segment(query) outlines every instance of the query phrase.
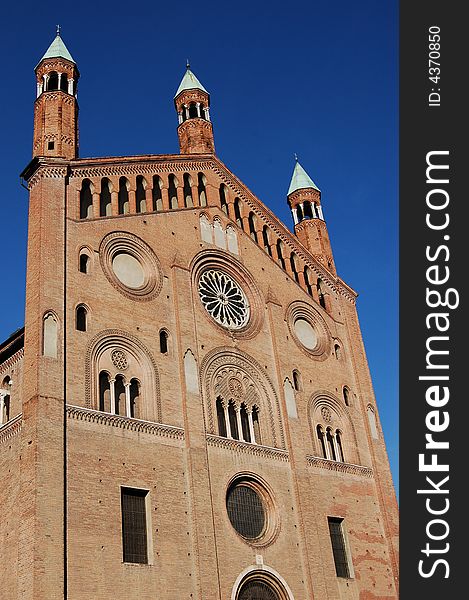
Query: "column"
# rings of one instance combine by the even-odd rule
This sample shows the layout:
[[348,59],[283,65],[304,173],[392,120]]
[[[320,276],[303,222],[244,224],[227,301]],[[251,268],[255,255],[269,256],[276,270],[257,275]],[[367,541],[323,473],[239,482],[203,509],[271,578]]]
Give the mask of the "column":
[[178,208],[183,208],[185,207],[184,194],[183,186],[182,185],[178,183],[178,185],[176,189],[177,196],[177,200]]
[[201,117],[200,102],[197,102],[196,104],[197,114],[198,118],[202,118]]
[[257,444],[257,442],[255,438],[253,422],[252,417],[252,409],[248,408],[247,411],[249,427],[250,435],[251,439],[251,443],[256,444]]
[[125,391],[126,411],[126,416],[130,418],[131,416],[131,405],[130,386],[130,382],[125,382],[124,385]]
[[68,80],[68,93],[69,95],[73,95],[73,93],[74,79],[72,78]]
[[209,107],[205,107],[204,110],[206,120],[210,122],[211,119],[210,118]]
[[231,439],[232,439],[231,427],[228,410],[228,404],[224,402],[223,401],[223,406],[224,410],[226,427],[227,437]]
[[340,454],[336,438],[336,433],[331,431],[331,434],[333,445],[336,458],[336,461],[340,461]]
[[60,71],[58,74],[58,90],[62,89],[61,88],[61,82],[62,74]]
[[178,124],[181,124],[183,121],[183,115],[182,110],[177,113],[178,115]]
[[244,438],[242,426],[240,411],[240,407],[236,404],[234,407],[236,415],[237,424],[238,428],[239,440],[243,441],[247,441]]
[[197,184],[193,184],[191,187],[191,190],[193,202],[194,207],[199,207],[200,205],[199,197],[198,192],[198,186]]
[[162,186],[161,191],[163,210],[169,210],[169,194],[168,189],[167,187],[163,187]]
[[109,380],[110,388],[110,410],[111,414],[116,414],[115,409],[115,379],[111,379]]
[[291,210],[294,223],[294,225],[298,224],[299,221],[298,220],[297,212],[295,208],[292,208]]
[[128,192],[128,196],[129,200],[128,199],[129,205],[129,214],[136,214],[137,210],[136,209],[136,191],[132,189],[131,188]]
[[319,215],[319,218],[324,221],[324,217],[322,209],[322,206],[318,205],[316,208]]
[[97,192],[93,192],[92,195],[93,216],[95,218],[99,218],[100,216],[100,194]]

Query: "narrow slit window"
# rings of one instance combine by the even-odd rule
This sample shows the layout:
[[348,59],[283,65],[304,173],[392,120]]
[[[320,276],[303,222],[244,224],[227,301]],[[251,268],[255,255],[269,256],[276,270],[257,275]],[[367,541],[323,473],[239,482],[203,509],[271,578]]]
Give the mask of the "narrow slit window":
[[351,578],[350,567],[347,552],[346,543],[343,530],[343,519],[340,518],[328,517],[329,530],[330,534],[332,548],[337,577],[346,578]]

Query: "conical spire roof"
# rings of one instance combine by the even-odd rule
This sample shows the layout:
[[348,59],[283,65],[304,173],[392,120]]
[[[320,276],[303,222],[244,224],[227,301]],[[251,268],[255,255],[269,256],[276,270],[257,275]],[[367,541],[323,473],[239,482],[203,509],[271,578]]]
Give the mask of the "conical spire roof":
[[58,28],[57,33],[55,38],[39,62],[45,59],[52,58],[63,58],[75,64],[76,64],[70,53],[64,43],[60,35],[60,32]]
[[175,99],[182,91],[192,89],[198,89],[203,91],[208,94],[209,93],[203,86],[194,74],[190,69],[189,64],[187,64],[186,71],[182,79],[178,89],[175,95]]
[[297,160],[296,162],[292,177],[287,195],[289,195],[294,192],[300,189],[312,188],[320,191],[319,189],[303,168]]

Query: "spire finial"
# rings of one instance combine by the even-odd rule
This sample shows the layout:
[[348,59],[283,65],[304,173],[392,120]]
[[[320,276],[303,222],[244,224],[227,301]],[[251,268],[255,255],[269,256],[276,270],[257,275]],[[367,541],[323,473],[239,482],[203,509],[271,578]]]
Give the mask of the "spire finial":
[[186,60],[186,69],[189,70],[190,68],[190,62],[188,58]]
[[298,162],[298,158],[297,153],[294,153],[294,157],[296,162]]
[[61,29],[60,25],[57,25],[56,28],[56,35],[59,36],[60,36],[60,29]]

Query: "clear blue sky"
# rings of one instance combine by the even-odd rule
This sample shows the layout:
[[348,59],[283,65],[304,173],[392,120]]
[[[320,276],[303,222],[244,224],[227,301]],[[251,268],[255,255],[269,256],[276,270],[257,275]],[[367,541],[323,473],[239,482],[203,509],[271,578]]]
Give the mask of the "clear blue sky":
[[63,40],[79,66],[80,156],[151,154],[178,152],[177,120],[172,101],[189,57],[192,69],[210,94],[217,155],[289,227],[293,226],[285,198],[294,164],[294,153],[322,191],[322,201],[339,275],[359,293],[358,310],[396,488],[398,481],[398,2],[370,0],[323,2],[189,2],[181,0],[174,2],[37,2],[7,3],[3,8],[3,26],[0,44],[3,60],[1,106],[2,157],[1,166],[2,251],[1,256],[2,288],[0,335],[2,340],[23,324],[24,306],[28,193],[20,185],[18,175],[31,158],[33,111],[35,92],[34,68],[53,39],[56,25],[61,24]]

